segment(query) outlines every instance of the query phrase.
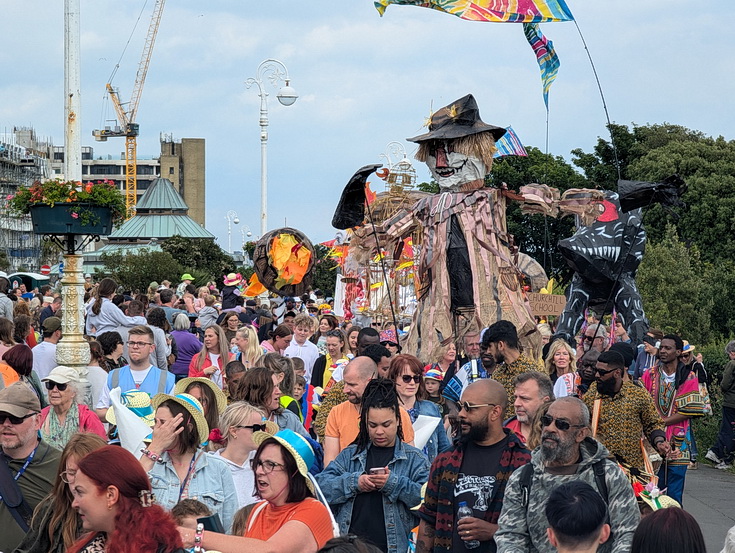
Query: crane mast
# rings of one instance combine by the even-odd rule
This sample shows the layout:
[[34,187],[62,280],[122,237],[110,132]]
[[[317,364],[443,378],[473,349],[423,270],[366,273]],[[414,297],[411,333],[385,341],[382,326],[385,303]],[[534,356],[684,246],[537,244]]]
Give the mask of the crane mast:
[[133,216],[137,199],[137,137],[139,133],[139,125],[135,122],[139,105],[163,11],[165,0],[156,0],[150,22],[136,76],[131,99],[126,108],[120,100],[118,91],[114,89],[110,83],[106,83],[106,88],[117,116],[119,127],[102,129],[93,131],[93,135],[97,141],[105,141],[110,137],[125,137],[126,141],[125,154],[125,193],[127,213],[128,218]]

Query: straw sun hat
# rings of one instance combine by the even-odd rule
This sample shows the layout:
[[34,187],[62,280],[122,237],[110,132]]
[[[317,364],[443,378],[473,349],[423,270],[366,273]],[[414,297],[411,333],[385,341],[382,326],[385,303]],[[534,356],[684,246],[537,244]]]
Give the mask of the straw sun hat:
[[216,399],[216,405],[218,414],[222,414],[227,406],[227,398],[222,390],[211,379],[203,377],[187,377],[178,381],[175,386],[173,392],[174,395],[185,393],[189,386],[194,383],[198,383],[204,386],[208,386],[212,391]]
[[266,432],[255,432],[253,435],[253,442],[259,446],[266,440],[271,438],[277,441],[290,452],[296,462],[299,473],[306,479],[306,483],[311,492],[316,495],[315,488],[309,476],[309,470],[315,461],[315,455],[313,449],[306,439],[302,436],[289,429],[284,429],[273,435]]
[[163,403],[168,400],[172,400],[182,406],[191,416],[196,426],[199,437],[199,444],[207,442],[209,438],[209,428],[203,413],[203,409],[199,401],[194,397],[189,394],[181,393],[174,395],[170,395],[161,393],[153,397],[152,402],[153,409],[156,410]]

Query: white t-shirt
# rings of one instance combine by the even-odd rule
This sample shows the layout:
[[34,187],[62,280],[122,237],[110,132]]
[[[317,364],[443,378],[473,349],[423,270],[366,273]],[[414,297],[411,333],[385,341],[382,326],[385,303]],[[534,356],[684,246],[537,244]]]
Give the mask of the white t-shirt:
[[256,502],[260,499],[254,495],[255,484],[253,472],[250,461],[254,458],[256,451],[252,451],[243,465],[239,465],[221,455],[221,450],[207,453],[219,458],[226,463],[231,472],[234,483],[238,501],[238,509]]
[[320,355],[317,346],[307,339],[304,344],[298,344],[294,338],[288,347],[284,351],[284,357],[299,358],[303,360],[305,368],[305,373],[304,377],[306,382],[310,382],[312,372],[314,364]]
[[222,372],[219,368],[219,362],[220,356],[219,354],[209,353],[208,355],[212,366],[216,369],[210,378],[220,389],[224,389],[224,384],[222,376]]

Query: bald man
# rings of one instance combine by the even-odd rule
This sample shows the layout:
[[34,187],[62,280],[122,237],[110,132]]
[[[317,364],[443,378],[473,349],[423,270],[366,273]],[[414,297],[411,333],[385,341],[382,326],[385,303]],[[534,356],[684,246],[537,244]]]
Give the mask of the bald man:
[[[501,511],[506,484],[512,472],[530,461],[530,453],[516,435],[503,427],[504,412],[508,403],[507,393],[501,384],[491,379],[483,379],[470,384],[464,389],[458,406],[462,437],[450,451],[439,454],[432,465],[424,502],[418,512],[421,519],[417,540],[416,553],[463,551],[467,549],[465,542],[480,541],[477,552],[495,552],[494,534],[498,528],[497,522]],[[475,516],[458,520],[459,503],[466,503]]]
[[[328,414],[325,431],[324,446],[324,463],[325,467],[344,449],[358,437],[362,397],[368,382],[379,375],[376,363],[371,358],[364,356],[358,356],[348,363],[343,372],[343,392],[347,396],[347,400],[333,407]],[[413,445],[414,435],[411,419],[405,409],[401,408],[402,425],[404,436],[404,442]]]

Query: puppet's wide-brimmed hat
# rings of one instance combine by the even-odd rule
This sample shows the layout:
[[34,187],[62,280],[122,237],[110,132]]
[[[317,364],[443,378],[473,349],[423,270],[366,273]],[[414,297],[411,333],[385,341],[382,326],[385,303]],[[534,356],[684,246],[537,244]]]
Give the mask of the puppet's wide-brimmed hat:
[[484,132],[491,132],[493,137],[497,141],[507,132],[504,128],[484,123],[480,118],[479,109],[473,95],[469,94],[440,109],[431,116],[428,126],[430,132],[406,140],[418,143],[433,140],[443,140],[460,138]]

